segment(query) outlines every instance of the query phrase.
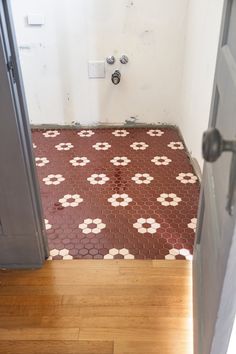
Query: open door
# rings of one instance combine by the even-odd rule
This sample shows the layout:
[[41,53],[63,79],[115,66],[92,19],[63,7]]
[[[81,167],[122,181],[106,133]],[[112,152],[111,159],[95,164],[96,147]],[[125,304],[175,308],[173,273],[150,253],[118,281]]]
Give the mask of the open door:
[[31,137],[26,105],[15,39],[14,35],[10,9],[8,0],[0,0],[0,118],[0,227],[0,267],[10,268],[17,267],[40,267],[43,263],[48,254],[47,240],[45,234],[43,217],[32,148]]
[[216,69],[209,130],[203,136],[203,155],[206,161],[204,167],[196,242],[194,253],[194,271],[193,275],[194,287],[194,324],[195,354],[226,354],[233,325],[236,309],[236,197],[235,193],[236,185],[236,0],[225,0],[222,25]]

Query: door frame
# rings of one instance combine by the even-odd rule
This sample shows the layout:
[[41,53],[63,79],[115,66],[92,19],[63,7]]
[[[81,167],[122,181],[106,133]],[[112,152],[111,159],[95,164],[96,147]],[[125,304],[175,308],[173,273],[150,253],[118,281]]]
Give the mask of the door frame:
[[[34,250],[35,258],[35,262],[20,264],[15,263],[10,264],[0,263],[0,266],[7,268],[24,268],[41,267],[46,259],[49,255],[47,239],[45,229],[39,186],[32,145],[29,120],[25,95],[18,53],[18,49],[15,36],[10,0],[0,0],[0,9],[2,16],[2,21],[0,21],[0,71],[4,75],[3,79],[2,92],[4,92],[4,96],[1,102],[2,106],[11,105],[9,110],[6,108],[9,120],[5,120],[5,129],[2,130],[2,134],[13,129],[17,137],[17,143],[19,152],[25,173],[26,187],[29,205],[32,210],[32,229],[36,232],[33,232],[29,241],[31,243],[35,242],[36,245]],[[0,214],[6,219],[11,217],[10,213],[0,203]],[[3,223],[2,228],[2,234],[6,241],[8,235]],[[15,174],[17,179],[18,170],[13,165],[10,171],[11,174]],[[21,241],[19,237],[15,241],[17,243],[26,242],[27,237],[21,236]],[[10,148],[6,138],[3,144],[4,151]],[[0,183],[4,186],[5,184],[0,175]],[[7,98],[7,102],[3,100]],[[11,139],[9,135],[8,141]],[[15,240],[12,240],[13,245]]]

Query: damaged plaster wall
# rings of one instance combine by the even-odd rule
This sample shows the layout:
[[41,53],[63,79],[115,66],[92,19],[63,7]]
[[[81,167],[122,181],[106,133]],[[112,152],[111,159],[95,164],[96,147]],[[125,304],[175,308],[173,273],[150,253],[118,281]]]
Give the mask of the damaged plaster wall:
[[[124,124],[134,117],[133,121],[137,123],[162,123],[177,124],[177,109],[179,98],[179,91],[183,69],[184,41],[188,0],[118,0],[114,1],[106,0],[49,0],[12,0],[13,13],[28,104],[31,124],[76,124],[88,125],[103,124]],[[111,66],[106,65],[106,79],[88,79],[88,60],[104,60],[109,55],[115,55],[117,61],[115,65]],[[41,13],[44,17],[46,23],[42,26],[27,26],[26,18],[29,13]],[[122,77],[121,82],[117,87],[110,82],[111,74],[117,67],[121,70]],[[126,65],[121,65],[118,60],[121,54],[127,54],[130,62]]]

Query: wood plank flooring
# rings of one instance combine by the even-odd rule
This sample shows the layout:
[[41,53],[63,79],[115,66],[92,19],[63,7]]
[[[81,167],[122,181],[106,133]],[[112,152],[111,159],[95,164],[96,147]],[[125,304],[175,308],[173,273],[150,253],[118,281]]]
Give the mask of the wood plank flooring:
[[41,270],[0,271],[0,354],[7,354],[136,354],[192,354],[191,271],[191,263],[187,261],[115,260],[108,261],[102,260],[87,260],[63,261],[47,261]]

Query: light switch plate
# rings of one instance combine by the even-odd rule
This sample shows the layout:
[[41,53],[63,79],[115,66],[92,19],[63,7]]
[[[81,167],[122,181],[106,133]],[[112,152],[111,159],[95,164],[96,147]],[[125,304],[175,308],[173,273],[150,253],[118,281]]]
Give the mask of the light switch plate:
[[105,61],[89,61],[88,64],[88,77],[91,78],[105,78]]

